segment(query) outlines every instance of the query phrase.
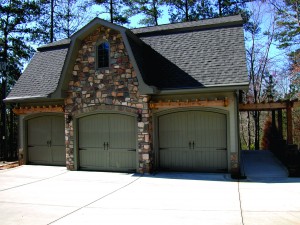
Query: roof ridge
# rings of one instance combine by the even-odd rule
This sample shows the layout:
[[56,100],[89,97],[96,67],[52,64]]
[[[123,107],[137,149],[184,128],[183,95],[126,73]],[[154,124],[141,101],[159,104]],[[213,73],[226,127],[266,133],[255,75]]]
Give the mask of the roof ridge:
[[69,38],[63,38],[65,39],[60,39],[60,40],[49,43],[41,46],[36,49],[38,50],[42,50],[48,48],[52,48],[60,46],[69,45],[71,41],[71,39]]
[[155,26],[151,26],[138,28],[129,29],[135,34],[150,33],[171,30],[177,30],[190,28],[203,27],[211,26],[221,24],[237,24],[235,23],[242,24],[243,20],[240,14],[239,15],[229,16],[216,18],[212,18],[194,21],[182,22],[175,23],[163,24]]

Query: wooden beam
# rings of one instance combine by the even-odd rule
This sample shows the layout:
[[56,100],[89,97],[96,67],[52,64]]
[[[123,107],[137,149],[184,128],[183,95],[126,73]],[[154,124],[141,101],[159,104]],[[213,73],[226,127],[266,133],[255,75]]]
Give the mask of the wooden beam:
[[19,115],[33,113],[50,112],[64,112],[64,108],[63,106],[59,106],[57,105],[53,106],[49,105],[50,106],[40,106],[32,107],[34,106],[28,107],[26,107],[14,108],[13,111],[16,115]]
[[279,109],[286,109],[287,105],[286,106],[286,102],[276,102],[272,103],[256,103],[246,104],[240,103],[239,106],[239,111],[265,111]]
[[293,101],[293,106],[296,108],[300,107],[300,101],[295,101],[294,103]]
[[168,108],[187,107],[192,107],[199,106],[206,107],[219,106],[226,107],[229,105],[229,101],[226,97],[224,100],[216,100],[218,99],[212,100],[199,100],[197,99],[193,101],[188,101],[190,100],[184,101],[178,101],[180,100],[173,102],[175,101],[157,102],[151,102],[150,104],[150,108],[153,109],[164,109]]

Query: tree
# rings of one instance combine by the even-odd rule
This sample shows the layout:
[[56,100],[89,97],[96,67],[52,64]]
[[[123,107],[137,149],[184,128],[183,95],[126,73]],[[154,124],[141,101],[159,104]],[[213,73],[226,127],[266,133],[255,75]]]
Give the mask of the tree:
[[129,16],[129,17],[133,16],[137,14],[141,14],[145,16],[141,20],[140,18],[139,24],[149,26],[157,26],[158,24],[158,20],[162,15],[162,11],[160,8],[163,4],[163,0],[128,0],[124,3],[130,8],[126,11]]
[[166,0],[167,5],[170,7],[169,12],[170,17],[170,21],[171,23],[178,22],[183,22],[192,21],[196,20],[196,14],[197,0]]
[[288,73],[290,81],[289,99],[296,98],[300,98],[300,48],[295,51],[292,51],[292,52],[288,54],[288,60],[289,64],[288,69]]
[[216,17],[217,14],[214,11],[213,6],[209,0],[203,0],[199,1],[196,7],[196,14],[197,19],[205,19],[212,18]]
[[87,0],[82,0],[78,1],[74,0],[40,0],[40,6],[41,10],[39,18],[37,22],[37,26],[38,28],[34,34],[34,39],[38,41],[39,44],[53,42],[60,39],[68,38],[75,32],[92,19],[93,15],[91,12],[91,3]]
[[[247,94],[249,102],[254,103],[259,103],[264,100],[268,97],[264,94],[265,85],[267,84],[266,80],[269,79],[269,75],[268,70],[272,63],[272,60],[270,56],[270,49],[274,41],[275,29],[275,21],[272,17],[269,26],[263,33],[261,29],[263,12],[261,3],[256,3],[253,7],[251,11],[251,16],[248,22],[245,27],[247,44],[246,49],[246,53],[248,70],[250,83],[249,90]],[[252,114],[254,121],[254,139],[255,149],[259,149],[260,135],[260,112],[255,110]],[[248,144],[249,148],[252,145],[250,137],[250,131],[251,127],[250,122],[250,112],[248,112]]]
[[278,43],[278,48],[283,49],[287,51],[288,61],[288,68],[291,87],[290,90],[289,97],[293,97],[297,93],[299,93],[300,89],[300,27],[300,0],[288,0],[280,1],[270,0],[269,3],[274,6],[275,11],[278,17],[276,25],[277,25],[276,33],[275,38]]
[[216,6],[218,10],[218,15],[219,17],[233,15],[241,14],[246,7],[246,3],[248,2],[252,2],[254,0],[218,0],[216,4]]
[[276,36],[275,37],[278,42],[279,40],[279,48],[284,48],[293,47],[299,48],[300,40],[300,0],[286,0],[282,1],[284,2],[271,0],[270,2],[274,7],[278,16]]
[[[31,57],[33,50],[28,43],[31,35],[35,30],[34,26],[30,26],[36,19],[40,12],[40,8],[35,1],[7,0],[2,0],[0,6],[0,50],[1,48],[0,56],[1,60],[7,67],[1,71],[1,141],[1,150],[6,149],[6,138],[7,130],[10,135],[12,127],[7,126],[7,111],[5,103],[3,101],[6,97],[9,89],[15,82],[21,73],[23,63]],[[5,151],[2,157],[7,158],[7,152]]]
[[122,0],[94,0],[95,3],[100,5],[104,7],[105,11],[100,13],[108,13],[110,17],[110,22],[112,23],[116,23],[121,25],[129,23],[129,19],[126,15],[122,13],[122,8],[124,5],[124,1]]

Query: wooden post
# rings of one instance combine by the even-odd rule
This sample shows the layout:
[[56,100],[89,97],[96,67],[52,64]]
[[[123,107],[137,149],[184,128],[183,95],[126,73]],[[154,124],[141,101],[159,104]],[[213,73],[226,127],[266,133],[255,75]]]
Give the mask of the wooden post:
[[293,125],[292,121],[293,123],[292,116],[292,104],[291,102],[287,102],[287,109],[286,107],[287,113],[287,143],[289,144],[293,144]]
[[272,110],[272,128],[275,128],[276,126],[276,121],[275,114],[275,110]]
[[278,124],[278,128],[279,134],[282,140],[283,136],[283,131],[282,116],[282,109],[279,109],[277,112],[278,116],[277,114],[278,118],[278,122],[277,120]]

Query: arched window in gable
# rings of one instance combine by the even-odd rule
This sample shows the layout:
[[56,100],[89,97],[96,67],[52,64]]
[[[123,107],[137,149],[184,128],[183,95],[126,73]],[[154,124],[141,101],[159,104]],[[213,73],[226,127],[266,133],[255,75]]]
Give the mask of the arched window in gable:
[[109,43],[107,42],[103,42],[97,46],[97,68],[100,68],[109,67]]

